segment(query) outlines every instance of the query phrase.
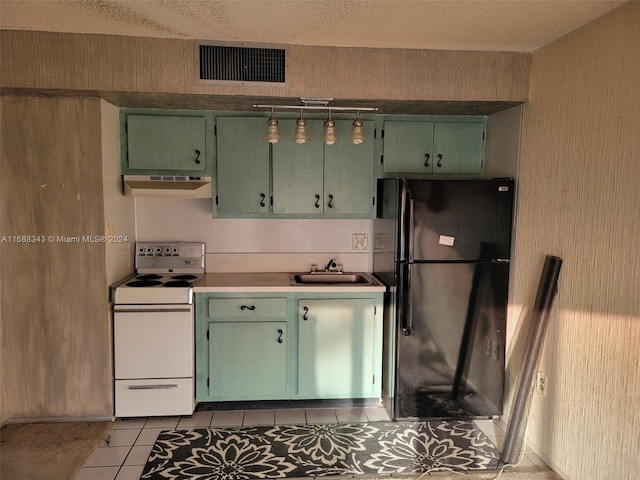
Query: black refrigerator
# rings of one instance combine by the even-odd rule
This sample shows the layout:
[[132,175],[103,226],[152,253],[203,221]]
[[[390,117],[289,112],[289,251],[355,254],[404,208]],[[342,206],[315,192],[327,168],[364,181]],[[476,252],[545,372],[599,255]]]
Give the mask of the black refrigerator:
[[470,180],[433,180],[385,179],[378,182],[378,212],[374,227],[373,268],[375,274],[389,286],[384,312],[383,399],[392,419],[475,418],[502,414],[505,370],[505,337],[514,195],[514,179]]

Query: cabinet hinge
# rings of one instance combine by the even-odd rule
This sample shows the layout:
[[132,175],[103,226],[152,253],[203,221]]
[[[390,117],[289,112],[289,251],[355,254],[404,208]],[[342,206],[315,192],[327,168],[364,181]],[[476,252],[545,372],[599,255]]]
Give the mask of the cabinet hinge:
[[372,380],[372,384],[375,385],[375,375],[374,373]]
[[214,125],[214,136],[217,136],[217,125]]
[[376,196],[372,197],[372,205],[375,206],[375,197]]
[[215,196],[215,202],[217,206],[218,204],[218,195]]
[[209,330],[207,330],[206,337],[207,340],[209,340]]
[[377,305],[374,305],[374,315],[378,314],[377,313]]
[[384,129],[382,129],[381,132],[381,139],[384,139]]
[[383,158],[385,157],[382,155],[381,155],[380,159],[380,163],[382,166],[384,162]]
[[270,196],[270,205],[273,206],[273,196]]
[[483,169],[483,165],[484,161],[482,158],[481,162],[481,166],[480,169],[482,170]]
[[208,376],[206,382],[207,388],[209,388],[210,382],[210,381]]
[[374,128],[374,139],[377,138],[377,129]]

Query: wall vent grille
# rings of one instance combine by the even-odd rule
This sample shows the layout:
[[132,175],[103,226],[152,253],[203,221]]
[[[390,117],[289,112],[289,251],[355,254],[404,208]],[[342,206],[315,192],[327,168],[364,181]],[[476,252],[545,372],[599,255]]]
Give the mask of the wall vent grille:
[[229,46],[212,45],[200,44],[199,49],[199,80],[280,83],[285,83],[285,49],[280,48],[264,48]]

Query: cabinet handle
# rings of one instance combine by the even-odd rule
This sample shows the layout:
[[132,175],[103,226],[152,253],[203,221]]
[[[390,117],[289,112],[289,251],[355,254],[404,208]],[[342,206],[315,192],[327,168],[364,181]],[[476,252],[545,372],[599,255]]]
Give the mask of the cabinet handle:
[[303,320],[307,321],[308,319],[307,312],[308,314],[309,308],[305,306],[303,308],[304,313],[303,316]]
[[283,343],[282,334],[283,336],[283,331],[282,329],[278,329],[277,331],[278,335],[279,335],[277,340],[279,344],[280,343]]
[[266,195],[263,193],[260,194],[261,200],[260,205],[261,207],[265,207],[265,201]]
[[245,305],[240,306],[241,310],[247,310],[254,311],[256,307],[253,305],[249,306]]
[[442,154],[438,154],[437,157],[438,158],[437,167],[442,167],[442,161],[443,157]]
[[320,195],[316,194],[315,197],[315,208],[319,208],[320,206],[319,201],[320,203]]
[[329,208],[333,208],[333,202],[334,198],[333,195],[328,195],[329,200],[328,205]]
[[431,154],[427,153],[425,155],[425,160],[424,165],[425,167],[429,167],[430,165],[429,160],[430,162],[430,155]]
[[201,152],[199,150],[195,150],[196,155],[195,162],[196,164],[200,164],[201,162],[201,160],[199,159]]

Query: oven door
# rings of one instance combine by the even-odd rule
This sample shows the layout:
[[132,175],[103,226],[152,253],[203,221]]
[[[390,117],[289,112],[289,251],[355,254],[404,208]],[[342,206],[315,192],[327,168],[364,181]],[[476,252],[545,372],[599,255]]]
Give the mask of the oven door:
[[114,305],[114,356],[116,380],[127,379],[152,379],[193,377],[194,367],[194,317],[192,305]]

